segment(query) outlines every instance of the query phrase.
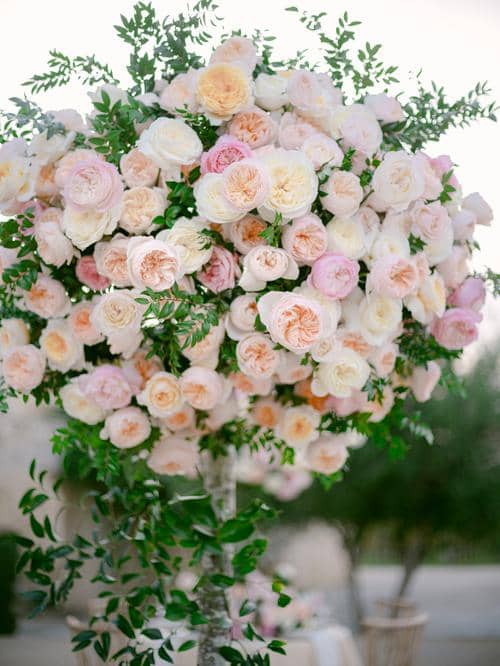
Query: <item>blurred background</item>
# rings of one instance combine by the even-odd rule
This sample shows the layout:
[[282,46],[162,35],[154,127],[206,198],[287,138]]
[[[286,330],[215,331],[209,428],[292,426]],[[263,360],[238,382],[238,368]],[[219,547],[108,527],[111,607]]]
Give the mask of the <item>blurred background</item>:
[[[282,511],[278,529],[273,528],[265,568],[280,568],[302,596],[321,595],[321,613],[358,632],[362,618],[376,613],[378,600],[405,597],[429,617],[417,663],[422,666],[493,666],[500,663],[500,384],[498,334],[500,327],[500,303],[487,302],[480,340],[467,351],[458,367],[464,378],[465,397],[458,393],[444,397],[436,391],[432,401],[418,407],[436,435],[434,446],[408,440],[408,453],[403,459],[392,459],[370,442],[352,452],[345,480],[327,492],[317,484],[289,502],[268,498]],[[479,80],[488,80],[496,97],[500,98],[500,3],[496,0],[422,0],[412,3],[389,0],[353,0],[333,6],[324,0],[296,3],[312,12],[329,11],[325,24],[333,29],[338,15],[347,8],[352,19],[361,19],[360,40],[382,43],[386,62],[400,65],[398,90],[412,87],[417,70],[445,87],[451,97],[462,95]],[[0,666],[70,666],[76,663],[71,654],[63,614],[84,614],[92,591],[81,581],[61,615],[53,613],[33,622],[24,619],[27,609],[18,595],[26,583],[14,577],[15,547],[11,535],[28,533],[16,505],[29,484],[28,465],[35,456],[55,479],[60,469],[50,451],[49,436],[62,422],[62,415],[52,408],[37,410],[29,404],[12,404],[9,414],[0,418]],[[2,23],[0,108],[10,109],[8,98],[25,93],[20,83],[44,68],[48,50],[53,47],[72,55],[94,53],[120,74],[126,69],[112,29],[120,13],[128,14],[133,0],[88,0],[84,3],[0,0]],[[500,210],[497,157],[500,133],[496,124],[484,120],[464,130],[453,130],[438,143],[426,148],[431,155],[450,153],[465,193],[478,190],[495,210]],[[312,35],[301,28],[294,16],[282,12],[289,2],[219,0],[219,14],[226,17],[224,29],[262,27],[279,36],[277,51],[289,56],[298,48],[315,48]],[[60,535],[86,523],[87,515],[77,504],[83,490],[76,481],[67,491],[69,509],[61,513],[61,506],[51,507]],[[500,270],[500,228],[499,224],[479,230],[480,251],[476,255],[474,267]],[[85,90],[73,85],[38,96],[39,103],[49,109],[74,107],[83,112],[91,110]],[[153,2],[161,12],[184,9],[185,2],[170,0],[168,4]],[[248,487],[241,490],[243,499],[262,491]]]

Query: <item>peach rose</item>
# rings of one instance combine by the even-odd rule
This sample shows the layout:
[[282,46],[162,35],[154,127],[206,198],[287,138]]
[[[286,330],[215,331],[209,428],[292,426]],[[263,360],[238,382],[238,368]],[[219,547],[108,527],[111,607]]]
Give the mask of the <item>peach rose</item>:
[[306,405],[300,405],[283,410],[282,417],[275,430],[277,438],[284,440],[287,445],[296,448],[303,447],[316,439],[319,435],[318,429],[320,424],[321,418],[320,414],[310,406]]
[[323,208],[327,210],[336,216],[341,217],[350,217],[358,211],[363,197],[363,189],[360,184],[359,178],[354,173],[346,171],[335,170],[323,186],[321,191],[325,193],[321,200]]
[[176,411],[182,406],[183,399],[181,392],[180,384],[176,377],[170,373],[161,371],[154,374],[147,382],[143,390],[137,397],[138,402],[146,407],[152,416],[162,418]]
[[166,207],[166,202],[164,192],[159,188],[135,187],[125,191],[123,198],[123,204],[120,217],[119,226],[124,229],[130,234],[138,235],[148,233],[154,228],[153,219],[163,213]]
[[271,429],[277,426],[283,414],[283,408],[280,403],[276,402],[273,398],[259,398],[253,405],[251,415],[256,424],[262,427]]
[[141,325],[144,306],[137,302],[137,292],[123,289],[104,294],[97,302],[91,314],[91,322],[99,332],[106,336],[112,354],[122,354],[126,357],[132,356],[139,346],[142,340]]
[[308,122],[301,116],[298,116],[294,113],[286,112],[281,117],[279,127],[279,145],[286,150],[297,150],[301,149],[307,139],[319,133],[317,127]]
[[149,419],[140,408],[131,406],[119,409],[106,417],[104,427],[100,433],[101,439],[109,439],[111,443],[118,448],[124,449],[133,448],[144,442],[149,436],[151,432],[151,425]]
[[180,378],[180,385],[183,397],[194,409],[207,410],[214,408],[223,396],[223,382],[221,376],[213,370],[197,366],[193,366],[184,371]]
[[62,284],[58,281],[43,274],[39,274],[37,279],[29,291],[24,292],[24,304],[26,309],[45,319],[61,317],[67,314],[70,308],[70,301]]
[[94,256],[90,255],[87,255],[80,258],[77,262],[75,269],[76,276],[80,282],[94,291],[101,291],[110,286],[111,282],[106,276],[102,275],[98,272]]
[[91,399],[86,396],[82,391],[80,385],[79,376],[72,379],[59,390],[59,397],[61,400],[63,409],[69,416],[89,425],[95,425],[103,421],[106,415],[105,410],[100,407]]
[[256,379],[261,378],[269,378],[274,374],[278,366],[280,359],[279,352],[275,349],[273,344],[269,337],[261,333],[255,332],[246,336],[238,342],[236,349],[236,356],[240,370],[247,375]]
[[73,336],[72,330],[66,320],[50,320],[41,334],[39,341],[41,350],[44,352],[48,366],[50,369],[65,373],[72,369],[82,369],[85,359],[84,360],[83,344]]
[[435,387],[437,386],[441,375],[441,367],[434,361],[429,361],[426,368],[418,366],[414,368],[412,374],[407,382],[415,397],[418,402],[425,402],[429,400]]
[[63,192],[66,205],[79,212],[94,211],[101,213],[113,209],[120,203],[123,192],[123,185],[117,169],[114,165],[96,158],[91,158],[84,161],[77,162],[67,177]]
[[29,393],[41,383],[45,372],[46,362],[45,356],[42,351],[33,345],[29,344],[11,347],[3,355],[3,359],[1,367],[3,379],[6,385],[22,393]]
[[82,301],[72,306],[67,321],[73,336],[78,340],[85,345],[94,345],[102,341],[104,337],[95,327],[92,322],[91,316],[95,305],[95,300],[93,301]]
[[303,380],[310,376],[312,372],[312,366],[308,363],[304,364],[301,357],[294,353],[281,350],[280,359],[280,363],[276,373],[276,381],[280,384],[294,384]]
[[140,349],[129,359],[123,361],[121,367],[134,393],[135,394],[140,393],[145,387],[149,379],[158,372],[163,371],[163,365],[160,359],[156,356],[151,356],[147,349]]
[[335,436],[328,435],[324,435],[316,441],[309,444],[306,453],[306,458],[307,464],[310,470],[323,474],[330,475],[340,470],[346,463],[348,456],[348,452],[347,448],[336,440]]
[[192,113],[198,112],[198,104],[196,98],[196,88],[199,71],[194,69],[189,69],[188,71],[178,74],[165,86],[161,92],[159,103],[161,107],[174,114],[180,109],[185,109]]
[[164,435],[155,445],[147,461],[148,466],[157,474],[170,476],[181,475],[192,478],[196,477],[199,464],[199,451],[197,443],[181,437],[168,435]]
[[85,396],[104,410],[117,409],[127,406],[130,402],[132,395],[132,390],[123,372],[119,367],[109,364],[104,364],[94,369],[91,373],[79,376],[79,386]]
[[229,380],[238,393],[245,395],[253,395],[266,396],[270,394],[273,387],[273,383],[271,379],[266,379],[262,378],[258,379],[254,379],[240,372],[229,374]]
[[269,195],[270,187],[270,181],[267,172],[257,160],[249,158],[245,158],[230,165],[226,168],[223,174],[223,191],[224,195],[229,202],[238,209],[247,212],[263,204]]
[[248,107],[252,100],[251,80],[247,73],[238,64],[217,63],[207,66],[198,76],[196,92],[197,100],[206,112],[218,119],[225,120]]
[[131,286],[131,282],[127,266],[127,256],[128,246],[130,238],[120,234],[116,234],[110,241],[97,243],[94,249],[94,257],[98,273],[106,278],[114,285],[118,287],[124,287]]
[[282,234],[282,246],[298,264],[310,265],[322,255],[327,249],[328,238],[326,229],[319,217],[311,212],[310,214],[294,219],[292,223],[284,226]]
[[255,149],[272,143],[277,135],[277,124],[272,118],[270,114],[257,107],[254,107],[246,111],[236,114],[229,125],[229,134],[241,141],[247,144],[250,148]]
[[255,216],[247,214],[244,218],[233,223],[229,227],[229,238],[234,245],[237,251],[243,254],[247,254],[254,247],[265,245],[267,241],[260,235],[268,226],[266,222]]
[[130,152],[126,153],[121,157],[120,164],[120,168],[122,176],[126,184],[129,188],[142,187],[151,187],[155,185],[158,179],[159,167],[148,157],[141,152],[138,148],[134,148]]
[[149,288],[155,291],[163,291],[171,288],[177,279],[182,275],[179,257],[176,248],[163,241],[145,236],[138,236],[130,239],[127,248],[127,265],[131,284],[139,289]]
[[26,324],[22,319],[16,318],[5,318],[1,321],[0,330],[0,359],[6,352],[6,351],[16,346],[27,345],[30,340],[30,335],[29,330]]
[[370,270],[367,281],[367,292],[374,291],[384,296],[395,298],[403,298],[415,292],[419,284],[420,278],[416,265],[412,258],[403,257],[396,255],[388,254],[374,262]]
[[196,414],[194,409],[189,405],[184,405],[174,412],[162,418],[161,423],[172,432],[177,432],[194,428],[196,421]]

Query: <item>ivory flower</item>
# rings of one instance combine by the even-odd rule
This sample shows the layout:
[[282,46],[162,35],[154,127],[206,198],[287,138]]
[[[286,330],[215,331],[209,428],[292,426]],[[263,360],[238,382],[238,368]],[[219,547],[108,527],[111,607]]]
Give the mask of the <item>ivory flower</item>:
[[192,366],[183,373],[180,378],[180,384],[183,397],[190,405],[196,409],[209,410],[216,406],[223,398],[223,382],[220,376],[213,370],[197,366]]
[[475,214],[477,223],[483,225],[490,226],[493,219],[493,211],[489,205],[482,197],[479,193],[476,192],[469,195],[463,199],[462,204],[464,209]]
[[287,88],[288,84],[287,79],[279,74],[268,74],[261,71],[255,81],[255,101],[258,106],[268,111],[274,111],[279,109],[288,103],[288,99]]
[[292,257],[290,257],[284,249],[267,246],[259,246],[250,250],[243,260],[243,272],[239,284],[245,291],[259,291],[265,288],[267,282],[281,278],[290,279],[296,279],[298,276],[298,266]]
[[104,235],[111,234],[116,228],[120,215],[120,209],[110,209],[100,212],[96,210],[92,210],[78,211],[70,207],[66,207],[63,214],[62,225],[63,230],[66,235],[78,249],[83,250],[102,239]]
[[166,118],[162,117],[155,120],[141,135],[137,146],[140,151],[154,162],[158,167],[168,169],[170,165],[186,165],[194,163],[200,158],[203,148],[202,144],[195,131],[188,126],[181,118]]
[[47,362],[49,368],[60,372],[65,373],[72,369],[82,369],[84,362],[83,344],[73,335],[72,330],[66,320],[50,320],[46,327],[42,332],[40,336],[40,348],[44,352]]
[[280,213],[286,218],[294,218],[302,216],[309,212],[310,207],[317,194],[318,181],[312,164],[304,154],[298,151],[287,151],[283,149],[276,149],[262,157],[262,162],[267,169],[270,177],[271,187],[269,196],[264,205],[268,209],[274,213]]
[[322,197],[321,202],[323,207],[330,212],[339,217],[350,217],[358,210],[363,198],[363,191],[359,179],[354,173],[346,171],[336,170],[331,175],[322,187],[322,191],[327,195]]
[[154,227],[152,222],[154,218],[162,214],[166,207],[166,202],[164,194],[160,188],[139,187],[135,187],[125,191],[123,198],[122,207],[119,224],[120,227],[129,233],[138,235],[150,232]]
[[257,51],[255,46],[252,41],[247,38],[239,36],[234,36],[222,42],[214,51],[210,59],[210,63],[234,63],[244,67],[251,75],[257,63]]
[[362,223],[355,217],[349,218],[335,218],[328,223],[326,227],[328,238],[328,249],[336,253],[341,254],[352,260],[361,258],[365,254],[366,248],[366,238]]
[[137,397],[138,402],[146,407],[152,416],[163,418],[176,411],[182,406],[183,399],[179,382],[175,376],[170,373],[161,371],[154,374],[147,382],[143,390]]
[[99,406],[91,399],[84,394],[80,385],[79,376],[72,379],[59,390],[59,397],[61,400],[63,409],[69,416],[89,425],[95,425],[103,421],[107,412]]
[[137,294],[130,290],[122,289],[103,295],[97,302],[91,316],[91,322],[99,332],[106,336],[108,343],[113,354],[122,354],[126,357],[132,356],[139,346],[143,336],[140,331],[142,316],[144,307],[136,301]]
[[0,330],[0,358],[10,349],[15,346],[28,345],[30,338],[29,330],[26,324],[22,319],[16,318],[5,318],[1,321]]
[[197,181],[194,190],[197,208],[199,215],[214,223],[224,224],[236,221],[244,216],[246,211],[243,211],[232,204],[226,197],[224,193],[225,183],[223,175],[214,173],[208,173]]
[[422,168],[417,158],[402,151],[393,151],[386,153],[380,165],[375,171],[372,181],[373,192],[387,207],[397,210],[403,210],[423,195],[425,182]]
[[396,333],[402,319],[402,305],[401,300],[380,295],[370,295],[362,300],[359,306],[359,316],[360,330],[367,341],[371,344],[382,344],[390,340]]
[[315,395],[322,396],[329,394],[335,397],[342,398],[349,398],[353,391],[362,389],[368,379],[370,372],[370,368],[366,360],[354,351],[347,348],[337,350],[333,357],[326,363],[320,363],[315,371],[311,389]]
[[124,154],[120,160],[120,170],[123,178],[126,184],[129,188],[144,187],[151,187],[155,185],[158,179],[159,168],[155,162],[145,155],[139,149],[135,148],[129,152]]
[[413,317],[422,324],[429,324],[435,316],[439,317],[443,315],[446,307],[446,290],[444,282],[439,272],[435,272],[427,276],[419,287],[417,292],[405,298],[405,305],[410,311]]
[[251,294],[246,294],[237,297],[232,302],[230,306],[229,315],[226,321],[226,328],[229,337],[234,340],[239,340],[248,333],[253,331],[257,314],[257,307],[255,295]]
[[182,269],[187,275],[201,269],[203,265],[209,261],[212,254],[212,247],[207,241],[207,237],[202,233],[207,227],[207,223],[200,218],[178,218],[171,229],[162,230],[155,238],[165,242],[177,251]]

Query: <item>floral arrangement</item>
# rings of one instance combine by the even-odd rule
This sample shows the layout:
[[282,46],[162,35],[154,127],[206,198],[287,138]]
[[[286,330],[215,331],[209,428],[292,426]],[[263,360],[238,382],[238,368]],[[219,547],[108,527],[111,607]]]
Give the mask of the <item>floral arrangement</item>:
[[[120,87],[111,70],[93,56],[73,58],[52,50],[48,70],[26,82],[33,94],[68,82],[73,76],[92,88],[92,112],[83,119],[74,109],[44,113],[34,101],[14,99],[17,113],[4,113],[0,154],[0,210],[8,219],[0,224],[2,407],[14,395],[59,404],[69,421],[53,435],[53,449],[84,478],[97,478],[101,489],[93,493],[95,532],[62,544],[40,508],[60,486],[42,490],[45,473],[33,462],[30,473],[36,484],[20,501],[37,540],[19,539],[25,550],[18,565],[39,588],[30,593],[37,612],[66,598],[86,559],[99,559],[95,581],[104,586],[105,621],[113,621],[131,642],[112,658],[136,665],[154,663],[156,648],[138,648],[138,635],[155,640],[160,658],[172,661],[173,641],[148,623],[160,607],[166,619],[198,629],[199,664],[270,664],[269,651],[283,652],[283,642],[263,639],[248,621],[243,635],[262,644],[253,655],[230,645],[226,592],[254,570],[266,544],[256,526],[273,512],[261,501],[236,511],[234,504],[235,467],[246,479],[262,465],[274,470],[274,492],[294,476],[296,493],[317,475],[327,486],[341,478],[350,446],[366,436],[397,453],[403,449],[405,427],[429,437],[423,425],[401,409],[408,394],[427,401],[437,383],[452,381],[451,361],[477,338],[486,281],[497,284],[495,274],[471,275],[474,228],[492,223],[492,210],[477,192],[464,197],[451,158],[423,153],[423,145],[452,127],[495,115],[494,103],[483,103],[485,84],[452,103],[435,84],[405,100],[385,92],[396,82],[396,69],[379,61],[379,47],[368,44],[351,57],[349,49],[357,23],[342,15],[333,38],[322,32],[323,15],[298,14],[305,28],[320,34],[325,61],[311,65],[305,52],[278,62],[267,33],[226,35],[204,63],[197,51],[215,20],[211,0],[200,0],[186,15],[160,20],[151,5],[140,2],[116,30],[131,50],[128,89]],[[110,639],[90,628],[75,638],[75,650],[92,645],[103,660],[110,658]],[[185,558],[199,574],[194,598],[171,583]],[[173,493],[166,477],[187,477],[197,491]],[[290,601],[278,576],[271,586],[279,608]],[[181,546],[184,559],[170,553]]]

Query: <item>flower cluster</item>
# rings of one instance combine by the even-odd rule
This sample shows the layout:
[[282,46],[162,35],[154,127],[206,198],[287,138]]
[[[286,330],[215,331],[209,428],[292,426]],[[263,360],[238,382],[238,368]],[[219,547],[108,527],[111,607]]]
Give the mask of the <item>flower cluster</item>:
[[[22,217],[29,210],[32,222],[22,233],[33,238],[38,272],[29,288],[13,290],[17,307],[42,319],[42,326],[30,331],[25,317],[5,317],[1,329],[2,372],[5,385],[25,395],[40,386],[48,370],[62,374],[58,394],[65,412],[87,424],[103,423],[102,436],[119,448],[134,448],[149,438],[152,423],[163,431],[149,457],[149,465],[156,473],[196,475],[199,438],[243,414],[295,450],[306,469],[331,475],[345,464],[348,450],[322,428],[322,415],[333,412],[340,417],[367,411],[376,422],[390,411],[397,393],[410,389],[418,400],[428,400],[441,372],[435,358],[415,368],[408,358],[399,372],[397,360],[405,355],[398,343],[411,319],[444,350],[460,350],[476,339],[485,293],[482,279],[470,276],[469,262],[476,224],[490,225],[493,213],[477,192],[464,198],[449,157],[384,149],[383,124],[405,120],[399,101],[382,93],[349,105],[327,75],[301,69],[251,76],[259,57],[253,43],[244,37],[232,37],[216,48],[208,65],[159,82],[147,102],[159,116],[137,126],[137,144],[114,165],[92,147],[92,118],[77,121],[87,141],[75,146],[75,113],[60,116],[67,126],[63,133],[9,141],[0,148],[0,206],[3,213]],[[152,352],[149,330],[143,326],[148,292],[169,301],[173,289],[202,296],[200,311],[215,297],[223,303],[224,314],[199,340],[182,348],[185,367],[180,374]],[[157,224],[172,203],[170,192],[177,183],[192,190],[196,210],[180,211],[167,226]],[[218,139],[207,149],[184,115],[203,114],[216,129]],[[1,248],[0,261],[3,273],[17,264],[23,239]],[[123,91],[106,85],[93,95],[96,100],[123,99]],[[158,334],[179,336],[172,317]],[[294,405],[279,398],[285,385],[293,388]],[[365,388],[375,381],[382,388],[374,398]],[[231,348],[231,365],[220,352]]]

